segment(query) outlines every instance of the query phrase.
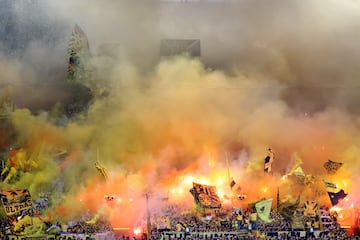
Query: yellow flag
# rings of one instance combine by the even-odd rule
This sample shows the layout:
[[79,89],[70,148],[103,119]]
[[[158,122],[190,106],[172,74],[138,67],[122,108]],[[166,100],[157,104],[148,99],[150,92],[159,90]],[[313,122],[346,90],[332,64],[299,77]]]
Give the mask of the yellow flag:
[[271,222],[270,215],[272,203],[272,199],[268,199],[261,201],[255,204],[256,211],[258,215],[258,217],[266,223],[270,223]]

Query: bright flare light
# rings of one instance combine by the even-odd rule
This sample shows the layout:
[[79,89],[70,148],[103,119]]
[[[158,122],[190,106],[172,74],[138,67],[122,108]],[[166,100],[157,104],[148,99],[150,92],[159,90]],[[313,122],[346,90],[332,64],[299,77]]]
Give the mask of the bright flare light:
[[221,200],[222,199],[223,199],[224,194],[223,194],[221,190],[217,189],[217,193]]
[[335,211],[335,212],[339,212],[343,209],[337,206],[334,206],[330,208],[330,212]]
[[190,175],[186,176],[185,175],[184,182],[186,184],[191,184],[194,180],[194,178]]
[[219,185],[223,185],[223,183],[224,183],[222,179],[218,179],[217,184]]
[[200,179],[199,178],[198,183],[206,185],[209,185],[209,181],[205,179]]
[[176,195],[178,196],[176,197],[181,197],[179,196],[184,195],[184,188],[182,187],[179,187],[171,189],[171,194]]
[[135,235],[139,235],[141,233],[141,229],[139,228],[134,228],[134,231],[133,231]]
[[208,160],[208,166],[213,167],[215,165],[215,161],[213,159],[209,159],[211,160]]

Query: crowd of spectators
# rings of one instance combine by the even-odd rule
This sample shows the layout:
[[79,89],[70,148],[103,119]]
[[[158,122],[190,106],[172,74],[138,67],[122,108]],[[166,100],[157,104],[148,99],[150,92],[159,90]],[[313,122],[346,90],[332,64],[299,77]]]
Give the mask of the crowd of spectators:
[[[301,217],[299,220],[301,225],[294,225],[290,219],[286,219],[274,209],[270,215],[271,223],[266,223],[258,218],[257,214],[247,209],[223,209],[220,213],[218,212],[216,217],[208,216],[204,217],[200,217],[195,214],[177,214],[173,211],[168,212],[170,219],[170,229],[162,229],[152,228],[151,239],[216,239],[221,240],[234,239],[351,239],[341,227],[337,223],[335,218],[331,215],[329,211],[323,209],[320,216],[316,215],[311,217],[303,215],[300,208],[299,210]],[[179,234],[170,235],[166,232],[180,232],[185,233],[179,236]],[[214,234],[201,235],[191,234],[194,233],[203,233],[205,232]],[[330,219],[323,226],[322,222],[322,218]],[[229,236],[221,236],[221,233],[230,233],[235,233]]]
[[[285,219],[275,208],[270,215],[271,222],[266,223],[259,218],[255,212],[248,209],[244,209],[224,208],[215,212],[209,212],[182,211],[178,206],[170,205],[160,212],[153,212],[151,215],[151,224],[152,228],[149,238],[153,240],[184,239],[234,240],[239,239],[346,239],[352,239],[347,236],[345,231],[337,224],[336,219],[327,211],[323,209],[320,216],[318,215],[312,217],[301,215],[300,222],[296,227],[291,220]],[[95,222],[91,224],[84,220],[74,221],[64,226],[56,223],[52,224],[48,223],[47,230],[51,229],[51,233],[56,235],[67,234],[93,234],[106,232],[111,239],[130,240],[137,239],[135,240],[147,239],[146,234],[146,226],[143,226],[143,233],[136,235],[129,232],[126,234],[118,234],[112,228],[104,215]],[[0,224],[3,236],[6,224]],[[165,220],[166,224],[158,224],[160,218]],[[322,225],[322,218],[328,219],[327,223]],[[298,213],[301,213],[301,209]]]
[[[112,231],[112,228],[109,222],[105,220],[99,220],[95,223],[97,224],[89,224],[83,221],[81,222],[76,222],[74,225],[66,227],[66,232],[70,233],[79,234],[84,234],[91,233],[89,234],[95,233],[99,233]],[[64,227],[63,226],[62,231],[65,231]]]

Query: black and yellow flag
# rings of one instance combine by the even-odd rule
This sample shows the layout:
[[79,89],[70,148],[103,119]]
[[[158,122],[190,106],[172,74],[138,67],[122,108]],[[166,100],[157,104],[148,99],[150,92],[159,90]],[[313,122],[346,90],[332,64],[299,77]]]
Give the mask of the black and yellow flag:
[[325,165],[323,165],[327,172],[327,173],[332,174],[336,173],[338,170],[343,164],[344,163],[339,162],[331,161],[333,160],[328,160],[328,161],[323,164]]
[[210,186],[193,182],[193,187],[194,188],[190,189],[190,192],[193,196],[196,204],[197,204],[202,207],[207,208],[221,208],[221,202],[219,197],[217,193],[217,190],[215,186]]
[[292,221],[293,216],[295,211],[298,207],[300,202],[300,198],[299,196],[295,202],[284,202],[280,203],[278,210],[278,211],[282,217],[289,221]]
[[306,216],[315,217],[317,215],[318,205],[315,201],[311,201],[307,200],[309,201],[305,201],[304,206],[304,215]]
[[324,183],[329,196],[331,202],[333,206],[337,205],[340,200],[344,199],[347,195],[343,189],[337,187],[335,183],[325,180],[323,180]]
[[268,148],[268,155],[265,157],[264,162],[264,172],[270,173],[272,170],[272,165],[274,161],[275,157],[275,155],[271,148]]

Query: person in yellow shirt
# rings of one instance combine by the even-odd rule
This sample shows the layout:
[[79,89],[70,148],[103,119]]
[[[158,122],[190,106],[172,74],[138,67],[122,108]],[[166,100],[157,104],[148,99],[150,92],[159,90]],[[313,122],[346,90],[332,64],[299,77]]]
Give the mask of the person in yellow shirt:
[[250,216],[250,222],[252,229],[253,230],[257,229],[256,228],[257,215],[256,211],[255,213],[251,213]]
[[243,218],[242,213],[239,213],[236,218],[237,220],[237,229],[240,230],[243,228]]

